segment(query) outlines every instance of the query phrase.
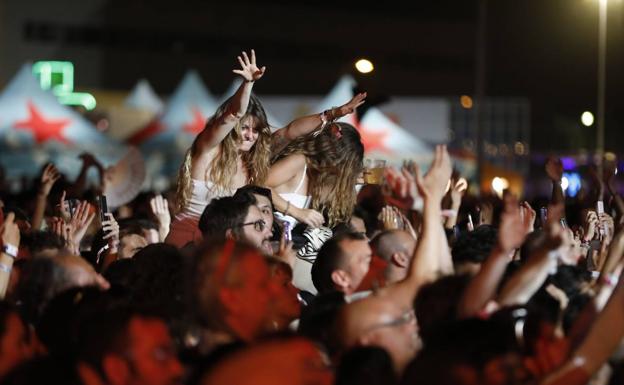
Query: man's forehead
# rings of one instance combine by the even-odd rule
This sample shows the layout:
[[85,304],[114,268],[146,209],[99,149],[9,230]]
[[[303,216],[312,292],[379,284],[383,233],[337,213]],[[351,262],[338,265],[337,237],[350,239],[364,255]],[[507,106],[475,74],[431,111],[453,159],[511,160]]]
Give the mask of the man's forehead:
[[340,246],[343,252],[343,253],[351,255],[372,254],[372,250],[367,240],[365,239],[360,240],[358,239],[345,239],[340,242]]
[[271,203],[271,202],[268,197],[265,196],[260,194],[254,194],[255,197],[257,201],[257,205],[261,206],[270,205]]
[[252,221],[254,221],[258,219],[262,219],[262,214],[258,207],[254,205],[250,205],[246,216],[245,219],[247,222]]

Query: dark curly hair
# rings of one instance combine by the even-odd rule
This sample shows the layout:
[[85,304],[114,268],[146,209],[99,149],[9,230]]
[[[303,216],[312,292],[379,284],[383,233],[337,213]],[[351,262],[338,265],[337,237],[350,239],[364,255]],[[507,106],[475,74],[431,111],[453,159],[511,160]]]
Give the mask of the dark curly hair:
[[488,225],[482,225],[477,227],[474,231],[462,233],[456,241],[452,249],[452,256],[454,264],[471,263],[482,263],[487,257],[497,242],[498,230],[492,226]]

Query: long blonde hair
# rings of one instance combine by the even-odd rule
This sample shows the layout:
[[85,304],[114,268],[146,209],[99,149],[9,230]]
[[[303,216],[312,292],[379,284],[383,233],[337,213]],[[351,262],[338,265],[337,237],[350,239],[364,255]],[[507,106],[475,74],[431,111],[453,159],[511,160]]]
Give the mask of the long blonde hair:
[[308,194],[312,196],[311,208],[327,214],[330,228],[341,222],[350,220],[356,201],[355,185],[363,167],[362,165],[364,150],[359,133],[351,124],[339,122],[330,125],[317,135],[311,134],[296,139],[273,158],[272,163],[291,154],[303,154],[306,158],[308,182]]
[[[225,138],[219,143],[218,152],[208,168],[205,179],[213,182],[214,188],[220,194],[232,189],[232,180],[237,170],[237,144],[241,137],[241,124],[249,117],[253,117],[255,129],[259,132],[258,139],[249,151],[242,154],[242,159],[249,184],[262,184],[266,180],[270,164],[270,140],[271,132],[264,109],[255,95],[251,94],[249,105],[245,114]],[[178,173],[176,194],[178,210],[183,210],[192,196],[192,181],[191,174],[192,160],[197,152],[197,137],[187,152]],[[231,98],[228,98],[217,110],[213,117],[206,123],[210,125],[227,111]]]

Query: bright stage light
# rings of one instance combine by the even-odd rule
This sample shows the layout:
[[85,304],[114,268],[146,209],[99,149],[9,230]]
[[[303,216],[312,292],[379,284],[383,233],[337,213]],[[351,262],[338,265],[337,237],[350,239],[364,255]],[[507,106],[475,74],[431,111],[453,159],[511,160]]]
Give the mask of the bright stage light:
[[374,69],[372,62],[367,59],[359,59],[355,64],[355,68],[361,73],[366,74],[372,72]]
[[507,179],[506,178],[498,177],[494,177],[492,181],[492,188],[497,195],[502,198],[503,193],[505,189],[509,188],[509,183]]
[[582,113],[581,120],[582,124],[588,127],[592,125],[594,122],[594,116],[591,112],[587,111],[586,111]]

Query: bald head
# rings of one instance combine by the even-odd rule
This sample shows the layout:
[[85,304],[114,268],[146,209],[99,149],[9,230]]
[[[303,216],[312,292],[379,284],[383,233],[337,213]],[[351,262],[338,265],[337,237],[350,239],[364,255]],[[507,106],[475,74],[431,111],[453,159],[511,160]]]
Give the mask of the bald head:
[[409,308],[403,308],[396,303],[388,296],[384,294],[377,294],[347,305],[341,310],[337,322],[337,332],[343,350],[358,346],[377,346],[385,349],[391,356],[397,372],[401,372],[416,353],[419,343],[413,309]]
[[91,264],[89,264],[83,257],[72,255],[66,255],[62,256],[57,256],[53,258],[54,263],[61,267],[63,271],[63,276],[59,278],[55,289],[59,292],[72,287],[77,287],[96,286],[102,289],[108,289],[110,285],[102,276],[95,271]]
[[389,230],[381,233],[372,241],[372,245],[375,255],[389,263],[388,264],[385,273],[386,283],[392,283],[397,282],[405,278],[416,246],[416,241],[408,232],[401,230]]
[[376,255],[390,262],[391,258],[394,253],[401,252],[412,255],[417,241],[408,233],[402,230],[388,230],[381,233],[373,240],[372,245]]

